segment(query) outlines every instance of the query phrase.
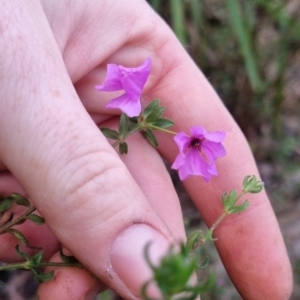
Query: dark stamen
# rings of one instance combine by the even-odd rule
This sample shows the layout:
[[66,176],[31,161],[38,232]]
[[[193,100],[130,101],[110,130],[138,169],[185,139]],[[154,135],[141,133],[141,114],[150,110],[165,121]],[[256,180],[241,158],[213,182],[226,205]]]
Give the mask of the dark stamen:
[[201,141],[201,140],[196,138],[192,140],[190,144],[192,148],[196,148],[196,149],[200,147]]

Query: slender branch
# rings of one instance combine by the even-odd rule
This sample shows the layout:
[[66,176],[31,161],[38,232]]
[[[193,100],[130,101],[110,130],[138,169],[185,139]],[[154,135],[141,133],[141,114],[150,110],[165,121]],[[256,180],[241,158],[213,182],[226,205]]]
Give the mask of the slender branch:
[[246,194],[247,194],[247,191],[243,190],[242,191],[236,199],[234,203],[235,205],[239,199]]
[[217,219],[209,229],[209,231],[212,231],[213,232],[216,228],[224,219],[228,214],[227,211],[224,210],[220,217]]
[[[49,267],[71,267],[84,268],[84,266],[82,264],[78,263],[74,263],[56,262],[41,262],[38,267],[42,268]],[[0,267],[0,271],[8,270],[13,269],[31,269],[31,267],[27,260],[26,262],[11,264],[1,265]]]
[[113,143],[112,147],[115,148],[120,144],[124,142],[129,136],[138,131],[142,129],[140,126],[135,126],[137,127],[133,128],[133,130],[129,132],[120,139],[118,140],[114,143]]
[[168,133],[174,135],[178,134],[177,133],[163,128],[161,128],[151,124],[150,125],[149,123],[147,127],[153,129]]
[[14,220],[13,220],[2,226],[1,226],[0,230],[0,234],[2,234],[6,232],[9,229],[15,225],[16,225],[21,221],[22,221],[33,212],[37,209],[33,206],[31,207],[29,207],[27,211],[25,213]]

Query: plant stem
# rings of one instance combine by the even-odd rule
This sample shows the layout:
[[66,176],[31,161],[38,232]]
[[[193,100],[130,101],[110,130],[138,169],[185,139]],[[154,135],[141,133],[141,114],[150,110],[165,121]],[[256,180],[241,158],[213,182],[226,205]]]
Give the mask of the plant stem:
[[178,134],[177,133],[163,128],[158,127],[154,125],[149,124],[148,127],[152,129],[158,130],[164,132],[174,135]]
[[[73,263],[55,262],[41,262],[38,267],[44,268],[47,267],[76,267],[81,268],[85,267],[82,264],[78,263]],[[0,266],[0,271],[2,271],[12,269],[31,269],[27,261],[25,262],[12,264],[8,264]]]
[[139,125],[136,126],[136,127],[131,130],[131,131],[126,133],[122,138],[118,140],[114,143],[113,143],[112,147],[115,148],[120,144],[124,142],[125,140],[126,139],[131,135],[136,132],[142,129],[143,128]]
[[6,232],[9,229],[15,225],[17,225],[19,222],[24,220],[29,215],[37,209],[33,206],[31,207],[29,207],[27,211],[22,215],[14,220],[11,221],[4,225],[0,228],[0,234],[2,234]]
[[244,190],[242,190],[242,191],[237,197],[234,203],[235,205],[239,199],[246,194],[248,193]]
[[222,222],[224,218],[228,215],[227,211],[224,210],[220,217],[216,220],[210,228],[210,229],[208,230],[213,232],[216,228],[221,222],[221,220]]

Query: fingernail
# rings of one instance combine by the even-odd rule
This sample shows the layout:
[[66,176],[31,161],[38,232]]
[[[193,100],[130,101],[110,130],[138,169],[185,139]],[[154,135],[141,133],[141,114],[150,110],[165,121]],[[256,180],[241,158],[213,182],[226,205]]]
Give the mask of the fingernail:
[[[149,255],[151,262],[155,265],[157,265],[162,256],[166,253],[169,248],[170,244],[159,232],[147,225],[143,224],[136,224],[121,232],[113,244],[111,251],[111,263],[114,270],[130,291],[136,295],[140,295],[140,290],[143,284],[152,277],[152,272],[145,259],[144,250],[147,243],[151,242],[149,249]],[[150,285],[148,291],[147,289],[149,297],[159,297],[160,293],[155,285]]]

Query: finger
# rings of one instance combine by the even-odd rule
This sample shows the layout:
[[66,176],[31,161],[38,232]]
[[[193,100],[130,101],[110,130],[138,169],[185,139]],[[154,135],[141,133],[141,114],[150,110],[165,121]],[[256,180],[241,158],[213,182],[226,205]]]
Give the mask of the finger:
[[[39,287],[37,295],[38,295],[39,299],[47,300],[58,299],[63,300],[67,300],[71,299],[74,300],[93,300],[97,294],[105,290],[106,286],[98,280],[95,276],[90,273],[85,269],[74,267],[47,267],[44,272],[47,273],[54,271],[54,278],[50,281],[42,283]],[[60,258],[59,253],[56,253],[49,262],[61,262]]]
[[[228,192],[233,189],[241,190],[242,181],[245,175],[259,175],[248,145],[242,133],[225,108],[208,82],[185,53],[180,45],[175,39],[169,39],[168,47],[160,48],[159,57],[164,58],[165,66],[168,72],[155,88],[147,95],[150,99],[158,97],[162,99],[167,108],[168,117],[175,121],[177,131],[182,131],[189,133],[190,126],[201,125],[209,131],[226,131],[226,139],[224,143],[227,153],[226,157],[219,159],[217,165],[219,176],[215,178],[208,184],[201,178],[192,177],[184,181],[184,185],[194,201],[206,223],[210,227],[220,214],[222,209],[220,199],[223,192]],[[215,235],[218,239],[216,244],[223,262],[229,274],[242,296],[247,299],[287,299],[291,291],[292,278],[291,269],[283,240],[273,211],[265,192],[249,196],[250,208],[244,213],[228,217],[216,230]],[[172,163],[178,152],[171,137],[159,136],[161,153]]]
[[[170,176],[161,157],[158,153],[155,148],[150,145],[140,134],[134,134],[127,139],[128,145],[128,155],[119,155],[122,160],[140,188],[143,192],[149,203],[171,231],[178,242],[183,241],[186,239],[180,204],[179,200]],[[118,118],[101,124],[101,127],[107,127],[117,130]]]
[[[59,240],[89,269],[125,297],[129,298],[139,293],[140,286],[150,277],[150,271],[143,258],[143,251],[147,242],[153,241],[149,254],[156,262],[166,250],[174,239],[169,230],[153,209],[124,165],[85,111],[74,90],[66,71],[62,60],[41,8],[34,2],[21,4],[16,7],[12,1],[6,3],[6,8],[1,19],[5,21],[6,34],[1,36],[1,45],[7,45],[2,51],[4,59],[0,59],[3,73],[3,88],[0,92],[0,99],[12,99],[12,102],[0,101],[0,109],[6,109],[7,117],[0,120],[1,129],[0,138],[7,142],[0,145],[0,155],[4,163],[22,185]],[[124,249],[128,250],[126,254],[136,258],[126,276],[118,273],[116,266],[124,253]],[[10,127],[21,128],[12,137]],[[10,38],[15,34],[23,38],[20,46],[19,40]],[[19,88],[14,89],[10,82],[18,82]],[[25,77],[23,68],[27,69]]]

